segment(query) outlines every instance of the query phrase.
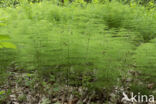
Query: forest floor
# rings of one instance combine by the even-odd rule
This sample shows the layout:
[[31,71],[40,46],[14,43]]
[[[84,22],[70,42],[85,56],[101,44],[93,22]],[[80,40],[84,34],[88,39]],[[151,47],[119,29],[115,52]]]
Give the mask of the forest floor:
[[[10,75],[8,81],[5,85],[0,88],[1,92],[1,94],[0,95],[3,95],[2,94],[2,91],[4,91],[6,95],[3,99],[5,99],[6,100],[2,103],[5,104],[144,104],[142,103],[138,103],[122,102],[121,100],[123,97],[122,93],[123,91],[127,93],[126,90],[128,91],[129,85],[128,83],[130,83],[132,79],[128,78],[124,80],[126,81],[122,83],[127,83],[127,85],[122,87],[117,87],[112,91],[108,94],[105,90],[104,88],[102,92],[101,91],[95,90],[90,91],[90,90],[81,86],[77,87],[63,85],[60,85],[55,82],[49,82],[42,80],[35,75],[37,74],[23,73],[17,71],[13,71],[8,73],[10,73]],[[148,84],[147,87],[151,90],[154,85],[153,84]],[[147,104],[156,104],[156,102],[154,103],[144,103]],[[0,97],[1,100],[2,98],[2,96],[1,96]],[[130,72],[133,73],[134,75],[134,72]]]

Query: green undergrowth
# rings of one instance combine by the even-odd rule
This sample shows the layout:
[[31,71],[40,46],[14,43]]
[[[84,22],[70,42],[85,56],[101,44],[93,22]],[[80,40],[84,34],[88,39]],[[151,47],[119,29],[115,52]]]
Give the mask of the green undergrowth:
[[[17,48],[14,50],[8,51],[6,49],[1,50],[6,52],[2,54],[4,58],[0,57],[0,59],[6,60],[10,64],[5,66],[9,66],[13,62],[17,69],[27,71],[38,71],[40,76],[47,79],[54,75],[54,79],[70,85],[77,86],[83,85],[88,86],[101,88],[105,87],[110,88],[116,85],[121,85],[120,78],[127,75],[127,70],[132,69],[142,71],[148,76],[152,82],[155,76],[156,58],[155,53],[156,49],[155,42],[154,38],[156,38],[156,20],[155,22],[156,17],[155,12],[151,12],[140,6],[136,7],[132,7],[115,2],[102,4],[92,4],[84,5],[72,4],[63,6],[59,6],[55,4],[48,2],[43,2],[39,3],[33,4],[26,3],[21,5],[14,8],[9,7],[7,8],[1,8],[0,10],[6,18],[6,26],[0,28],[0,29],[4,34],[8,34],[11,38],[11,42],[15,44]],[[4,65],[5,61],[1,61],[0,64]],[[136,67],[132,66],[136,63]],[[88,77],[92,75],[92,78]],[[10,57],[11,55],[11,59],[7,57]],[[87,78],[84,76],[88,76]]]

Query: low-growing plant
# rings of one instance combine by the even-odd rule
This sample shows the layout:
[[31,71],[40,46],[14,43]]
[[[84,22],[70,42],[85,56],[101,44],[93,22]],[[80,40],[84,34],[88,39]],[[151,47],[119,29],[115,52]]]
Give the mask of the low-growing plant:
[[[156,24],[155,19],[155,12],[148,11],[145,7],[125,5],[121,3],[112,1],[113,2],[106,2],[103,4],[96,3],[88,4],[82,0],[75,3],[67,4],[63,6],[58,5],[51,2],[43,2],[34,4],[26,2],[15,8],[7,8],[3,11],[8,15],[7,20],[7,26],[0,30],[4,33],[10,33],[0,37],[4,39],[8,38],[8,35],[17,48],[14,52],[10,52],[14,55],[13,60],[18,69],[27,72],[32,72],[36,71],[40,78],[53,82],[57,81],[62,84],[66,84],[69,86],[77,86],[90,87],[96,89],[105,89],[103,88],[111,89],[115,86],[120,85],[120,77],[126,76],[127,72],[130,68],[141,70],[148,76],[151,75],[150,79],[151,83],[154,77],[155,79],[155,44],[153,43],[156,31],[155,28]],[[4,42],[6,43],[2,43],[4,48],[14,48],[13,44]],[[11,51],[5,50],[2,55],[5,54],[3,58],[4,60],[8,59],[7,53]],[[31,81],[27,81],[27,85],[31,85]],[[136,63],[136,67],[132,66]],[[1,64],[5,63],[3,60]],[[8,64],[3,66],[9,66]],[[41,83],[44,85],[47,83]]]

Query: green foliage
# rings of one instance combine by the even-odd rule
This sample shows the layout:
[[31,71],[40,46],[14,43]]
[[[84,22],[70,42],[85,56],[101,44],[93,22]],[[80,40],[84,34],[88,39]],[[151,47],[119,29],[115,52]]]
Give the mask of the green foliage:
[[[0,34],[0,77],[1,77],[0,81],[0,85],[4,83],[5,81],[6,80],[7,80],[8,73],[6,73],[7,70],[6,69],[11,62],[13,61],[12,58],[12,54],[11,56],[12,52],[11,53],[12,49],[16,49],[16,46],[12,43],[10,41],[10,37],[7,35],[3,35],[3,30]],[[6,26],[5,19],[0,19],[0,30],[4,29]]]
[[9,93],[10,95],[10,90],[0,90],[0,103],[2,104],[6,103],[6,102],[8,98]]
[[5,93],[7,93],[3,90],[1,91],[0,92],[0,103],[4,103],[6,99]]
[[[83,85],[84,86],[92,86],[96,87],[101,88],[105,87],[110,88],[120,83],[118,79],[126,74],[133,64],[137,64],[137,69],[149,72],[145,74],[153,73],[152,76],[155,76],[155,63],[156,58],[155,53],[156,49],[154,43],[147,43],[151,41],[155,42],[154,38],[156,38],[155,31],[156,23],[156,16],[155,12],[148,11],[146,8],[139,6],[131,6],[116,2],[106,2],[103,4],[99,4],[94,1],[96,3],[90,4],[86,4],[83,0],[79,0],[69,5],[59,6],[50,2],[44,2],[32,4],[26,2],[15,8],[6,8],[5,10],[1,10],[8,16],[7,21],[7,27],[4,27],[0,30],[4,33],[9,33],[9,37],[7,36],[1,35],[0,38],[7,39],[10,37],[11,41],[17,46],[17,49],[13,52],[10,53],[14,54],[13,61],[19,69],[23,69],[24,71],[35,70],[39,73],[40,76],[46,78],[46,79],[51,78],[53,82],[54,80],[63,82],[67,81],[67,84],[75,86]],[[6,44],[2,47],[9,48],[15,48],[10,44]],[[11,52],[7,51],[2,53],[6,55]],[[94,76],[89,77],[91,72]]]
[[[5,42],[8,40],[10,40],[10,37],[7,35],[0,34],[0,48],[14,48],[15,50],[16,46],[15,45],[9,42]],[[3,20],[3,19],[0,19],[0,28],[7,25],[5,23]]]
[[135,95],[139,93],[138,92],[142,94],[140,95],[151,95],[153,93],[144,85],[137,85],[133,83],[130,87],[131,90]]
[[[156,83],[155,79],[156,75],[156,69],[155,71],[156,67],[156,63],[155,65],[156,61],[156,53],[155,55],[156,51],[156,45],[153,43],[148,43],[144,44],[138,47],[137,51],[136,49],[136,54],[135,56],[137,68],[139,70],[143,73],[143,76],[141,76],[145,78],[144,79],[148,80],[147,81]],[[145,77],[144,76],[148,76],[147,78]]]

